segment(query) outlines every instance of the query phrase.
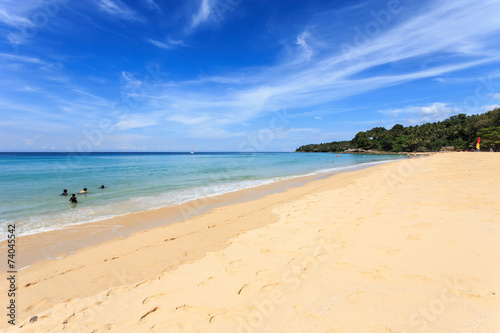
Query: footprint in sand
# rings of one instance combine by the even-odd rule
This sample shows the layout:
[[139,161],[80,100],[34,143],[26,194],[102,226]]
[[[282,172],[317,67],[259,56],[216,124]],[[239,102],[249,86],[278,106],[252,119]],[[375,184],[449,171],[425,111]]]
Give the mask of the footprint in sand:
[[490,300],[494,299],[495,295],[496,297],[496,292],[489,291],[488,293],[482,294],[469,292],[465,293],[465,296],[470,299],[475,299]]
[[322,261],[326,260],[330,255],[329,253],[322,253],[317,255],[316,254],[315,259],[321,262]]
[[120,292],[127,291],[133,289],[132,287],[117,287],[108,291],[108,294],[107,292],[106,296],[110,296],[116,294]]
[[[40,300],[29,306],[25,309],[25,311],[34,310],[41,307],[47,303],[47,302],[51,300],[51,298],[44,298]],[[71,302],[72,300],[73,299],[68,299],[70,300],[65,301],[65,303]]]
[[280,285],[281,284],[277,282],[275,283],[268,284],[264,285],[261,289],[261,292],[266,293],[268,292],[274,288]]
[[149,280],[144,280],[136,284],[135,284],[134,288],[136,288],[146,283],[151,282],[154,280],[152,279],[147,279]]
[[263,254],[268,254],[273,252],[273,250],[269,248],[263,247],[260,249],[260,253]]
[[140,319],[141,321],[145,319],[146,317],[152,313],[157,311],[159,308],[160,307],[156,307],[152,309],[145,313]]
[[142,302],[142,304],[146,304],[155,299],[160,298],[166,295],[167,294],[161,293],[160,294],[156,294],[151,296],[146,297]]
[[224,309],[221,309],[217,310],[208,314],[209,318],[209,323],[212,324],[221,317],[222,317],[228,313],[230,311],[228,310]]
[[180,311],[187,311],[189,312],[197,310],[202,310],[205,308],[197,306],[192,306],[185,304],[183,304],[173,308],[174,313],[175,312]]
[[374,271],[376,272],[364,272],[361,274],[367,277],[378,279],[386,278],[390,276],[390,274],[391,270],[388,267],[384,266],[378,266],[378,268]]
[[420,240],[420,236],[416,234],[411,234],[413,235],[409,235],[408,234],[407,239],[411,240],[416,241]]
[[94,283],[96,283],[106,278],[107,277],[103,275],[101,276],[100,276],[92,281]]
[[207,285],[210,281],[214,279],[213,277],[210,277],[202,281],[197,284],[197,287],[201,287]]
[[248,289],[248,284],[243,285],[240,289],[239,289],[237,293],[238,295],[243,294],[247,292],[248,292],[249,288]]
[[364,291],[359,291],[357,292],[347,296],[347,300],[351,303],[355,303],[361,300],[366,294],[366,292]]
[[232,274],[242,270],[244,267],[244,261],[240,259],[239,260],[231,261],[225,269],[226,273]]
[[391,255],[393,255],[397,254],[401,252],[401,249],[394,249],[392,250],[388,250],[387,253]]
[[189,259],[181,261],[181,263],[179,264],[183,265],[187,264],[191,264],[197,261],[197,259]]
[[260,277],[271,271],[270,269],[262,269],[264,270],[260,270],[255,273],[256,276],[259,277]]

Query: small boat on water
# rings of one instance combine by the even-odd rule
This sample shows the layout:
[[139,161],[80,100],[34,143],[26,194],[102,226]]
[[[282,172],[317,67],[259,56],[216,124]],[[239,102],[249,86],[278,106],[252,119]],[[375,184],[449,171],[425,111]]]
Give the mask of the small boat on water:
[[194,151],[190,151],[190,154],[194,154]]

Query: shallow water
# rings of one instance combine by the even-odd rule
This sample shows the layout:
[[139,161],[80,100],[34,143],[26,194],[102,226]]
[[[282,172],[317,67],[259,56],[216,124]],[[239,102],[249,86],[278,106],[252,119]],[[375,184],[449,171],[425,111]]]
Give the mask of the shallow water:
[[[60,153],[0,153],[0,224],[16,223],[17,235],[31,234],[75,224],[96,221],[120,215],[176,205],[199,198],[227,193],[291,178],[352,168],[365,163],[376,163],[401,158],[393,155],[355,155],[343,154],[338,157],[334,154],[292,153],[97,153],[86,155],[75,155]],[[58,195],[67,188],[69,195],[80,192],[84,187],[88,188],[87,195],[77,194],[79,204],[71,205],[68,197]],[[0,240],[6,239],[0,234]],[[105,189],[98,188],[105,184]]]

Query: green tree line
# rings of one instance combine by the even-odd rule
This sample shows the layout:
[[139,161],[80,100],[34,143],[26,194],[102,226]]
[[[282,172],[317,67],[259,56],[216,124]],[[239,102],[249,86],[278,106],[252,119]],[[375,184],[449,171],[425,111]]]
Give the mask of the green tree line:
[[437,151],[446,146],[453,146],[455,150],[464,150],[475,149],[477,138],[481,136],[481,149],[489,149],[500,150],[500,107],[483,114],[467,116],[466,114],[458,114],[443,121],[414,126],[405,127],[397,123],[389,130],[383,127],[376,127],[370,130],[357,133],[351,141],[335,141],[330,143],[310,144],[299,147],[295,152],[340,152],[350,149],[357,149],[393,152],[411,152],[416,151],[420,152]]

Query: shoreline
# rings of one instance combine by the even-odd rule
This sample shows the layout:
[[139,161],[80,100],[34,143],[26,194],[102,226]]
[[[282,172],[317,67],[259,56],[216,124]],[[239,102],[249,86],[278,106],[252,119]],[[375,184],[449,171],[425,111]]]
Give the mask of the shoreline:
[[[45,260],[57,260],[72,255],[74,252],[89,246],[94,246],[111,240],[125,238],[135,233],[187,220],[192,217],[201,215],[215,208],[258,199],[268,195],[285,191],[290,188],[301,186],[311,181],[322,179],[345,172],[351,172],[377,166],[377,165],[399,161],[399,160],[370,162],[349,166],[326,172],[316,172],[309,174],[296,176],[286,179],[222,194],[210,195],[200,199],[191,200],[175,206],[168,206],[145,211],[135,212],[120,215],[110,218],[106,218],[98,221],[78,223],[64,226],[54,229],[16,237],[23,247],[20,269],[28,267],[34,263]],[[0,243],[0,251],[6,250],[8,241],[3,239]],[[7,264],[2,262],[0,268],[3,272],[7,270]]]
[[[353,331],[401,332],[419,331],[494,332],[500,325],[499,273],[500,247],[499,243],[500,155],[456,153],[384,164],[352,172],[344,172],[252,200],[215,208],[185,221],[135,233],[130,236],[87,247],[61,259],[37,262],[19,273],[17,327],[7,330],[28,332],[74,330],[122,332],[127,331],[175,332],[180,331],[240,332],[273,331]],[[2,321],[0,328],[9,327]],[[33,315],[38,319],[30,324]]]

